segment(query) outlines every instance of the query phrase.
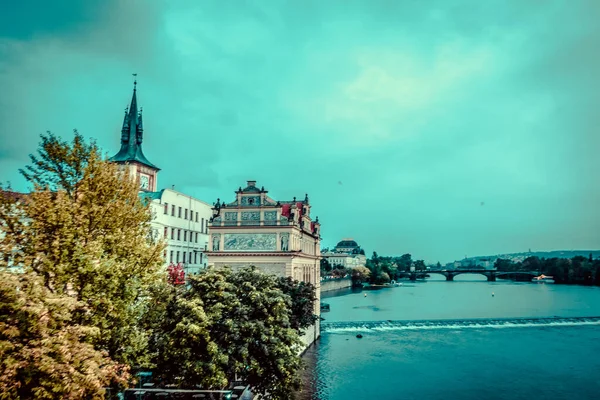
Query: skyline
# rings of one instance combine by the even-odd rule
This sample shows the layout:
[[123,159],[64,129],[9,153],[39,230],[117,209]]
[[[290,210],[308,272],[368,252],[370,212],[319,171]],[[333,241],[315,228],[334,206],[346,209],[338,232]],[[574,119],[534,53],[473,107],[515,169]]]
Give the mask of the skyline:
[[[141,2],[59,1],[51,5],[41,2],[10,5],[0,20],[0,133],[0,182],[10,181],[15,190],[27,190],[19,174],[46,129],[68,140],[74,127],[87,138],[94,138],[109,157],[118,152],[123,110],[130,100],[134,73],[138,73],[138,102],[144,109],[144,154],[160,168],[158,187],[178,190],[212,204],[217,198],[230,202],[237,188],[254,179],[274,198],[310,197],[314,217],[318,215],[323,227],[322,247],[332,247],[343,238],[352,237],[368,252],[383,255],[411,253],[415,259],[444,263],[468,256],[538,251],[600,249],[599,122],[600,95],[594,78],[600,66],[600,29],[595,22],[600,15],[600,5],[592,1],[548,2],[542,9],[536,1],[427,3],[368,1],[289,4],[275,1],[262,8],[258,2],[238,2],[234,8],[215,2]],[[30,15],[27,11],[32,3],[41,12]]]

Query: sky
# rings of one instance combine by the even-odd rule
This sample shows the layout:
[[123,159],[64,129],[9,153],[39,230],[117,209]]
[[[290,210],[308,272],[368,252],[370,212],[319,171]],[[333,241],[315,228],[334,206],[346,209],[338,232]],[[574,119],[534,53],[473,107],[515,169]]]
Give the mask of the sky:
[[24,0],[3,4],[0,19],[0,182],[10,182],[15,190],[28,190],[17,170],[28,164],[28,154],[36,151],[40,133],[50,131],[69,140],[73,129],[97,141],[110,157],[118,151],[123,113],[131,98],[133,73],[138,73],[138,102],[144,109],[144,154],[160,169],[158,187],[171,187],[212,204],[217,198],[232,202],[235,190],[251,179],[267,189],[272,198],[286,200],[309,193],[313,214],[322,222],[322,247],[331,247],[343,238],[353,238],[367,251],[387,255],[413,254],[413,258],[445,262],[472,256],[515,252],[600,248],[600,23],[600,1],[506,0],[446,0],[210,1]]

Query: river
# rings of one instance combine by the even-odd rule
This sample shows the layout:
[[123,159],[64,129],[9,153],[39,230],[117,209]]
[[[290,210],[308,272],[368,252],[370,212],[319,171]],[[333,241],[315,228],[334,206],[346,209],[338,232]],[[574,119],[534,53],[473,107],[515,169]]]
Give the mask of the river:
[[322,301],[330,303],[331,311],[321,315],[325,318],[321,340],[304,354],[308,367],[304,374],[305,388],[297,397],[301,399],[337,400],[348,399],[532,399],[600,399],[600,318],[584,318],[600,316],[600,288],[547,284],[517,283],[504,281],[490,282],[477,275],[461,275],[453,282],[438,280],[404,284],[400,287],[359,292],[347,290],[324,294]]

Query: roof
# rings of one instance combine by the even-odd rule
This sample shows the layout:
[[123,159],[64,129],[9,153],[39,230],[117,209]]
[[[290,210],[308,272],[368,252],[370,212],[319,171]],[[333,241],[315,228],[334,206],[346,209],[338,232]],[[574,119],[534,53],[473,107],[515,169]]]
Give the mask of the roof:
[[357,248],[359,247],[355,240],[342,240],[335,246],[337,247],[346,248],[357,247]]
[[139,192],[138,196],[139,194],[140,199],[152,201],[153,200],[161,199],[164,188],[163,190],[155,192],[151,192],[143,191]]
[[138,113],[137,103],[136,86],[137,82],[134,82],[134,88],[131,103],[128,109],[126,109],[121,133],[121,147],[118,153],[108,160],[119,163],[124,163],[137,162],[159,171],[159,169],[147,159],[142,150],[143,132],[142,109]]
[[3,190],[0,189],[0,191],[4,196],[13,200],[13,201],[26,200],[29,194],[25,193],[17,192],[13,191]]

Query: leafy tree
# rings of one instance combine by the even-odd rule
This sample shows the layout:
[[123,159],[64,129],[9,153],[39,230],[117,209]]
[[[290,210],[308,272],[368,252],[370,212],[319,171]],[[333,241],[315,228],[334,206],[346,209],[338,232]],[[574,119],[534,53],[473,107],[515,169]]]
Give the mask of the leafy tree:
[[334,269],[331,272],[331,276],[333,277],[340,278],[345,276],[348,274],[348,270],[341,265],[336,265]]
[[499,258],[495,260],[494,267],[496,269],[499,271],[506,272],[511,272],[516,270],[515,265],[511,260]]
[[352,269],[352,275],[351,273],[353,287],[354,286],[361,286],[363,282],[367,282],[371,273],[369,269],[365,267],[360,266]]
[[20,274],[4,270],[0,271],[0,398],[5,399],[36,398],[53,399],[78,399],[83,398],[104,399],[105,386],[113,382],[124,383],[128,377],[127,368],[111,360],[106,352],[97,350],[87,341],[91,338],[98,336],[99,332],[97,328],[71,324],[71,318],[78,309],[89,310],[85,306],[69,296],[57,294],[50,291],[41,283],[39,278],[30,273]]
[[426,269],[426,264],[425,266],[424,260],[417,260],[414,262],[415,270],[418,271],[422,271]]
[[326,258],[322,258],[320,261],[320,266],[321,272],[323,275],[327,275],[332,269],[333,268],[328,259]]
[[412,264],[412,258],[411,254],[403,254],[397,262],[399,271],[409,271]]
[[20,170],[22,175],[36,186],[42,188],[47,188],[52,191],[63,190],[72,198],[76,193],[77,185],[84,177],[89,161],[97,161],[90,158],[99,156],[97,145],[93,142],[87,143],[81,134],[74,130],[74,136],[72,144],[62,140],[50,132],[40,135],[41,139],[39,155],[30,154],[31,164]]
[[[210,269],[189,277],[189,288],[185,290],[174,288],[161,308],[165,311],[158,323],[162,329],[153,342],[156,347],[156,374],[165,378],[182,377],[183,387],[199,384],[206,388],[218,389],[224,387],[236,377],[245,381],[266,399],[287,399],[300,385],[298,373],[303,364],[298,354],[301,344],[298,330],[292,326],[292,299],[280,290],[281,283],[276,277],[260,273],[251,267],[235,273],[228,269]],[[297,328],[308,321],[296,320]]]
[[291,327],[295,329],[300,333],[314,324],[318,317],[315,313],[316,302],[317,300],[315,286],[310,283],[295,280],[290,277],[280,277],[277,281],[277,287],[286,295],[290,296],[291,300],[291,317],[290,321]]
[[[69,296],[86,306],[85,311],[72,313],[71,324],[98,328],[100,333],[89,339],[96,349],[107,350],[112,360],[131,365],[143,365],[149,361],[146,351],[148,333],[138,325],[149,286],[160,280],[163,244],[151,241],[150,216],[148,208],[139,201],[137,182],[119,170],[118,166],[103,159],[95,142],[87,143],[77,132],[72,143],[62,141],[51,134],[43,135],[38,157],[32,156],[33,165],[27,167],[22,173],[34,186],[26,201],[10,210],[4,206],[0,212],[0,221],[4,221],[6,245],[12,249],[6,262],[38,276],[48,292],[58,296]],[[15,208],[19,215],[18,222],[14,220]]]

